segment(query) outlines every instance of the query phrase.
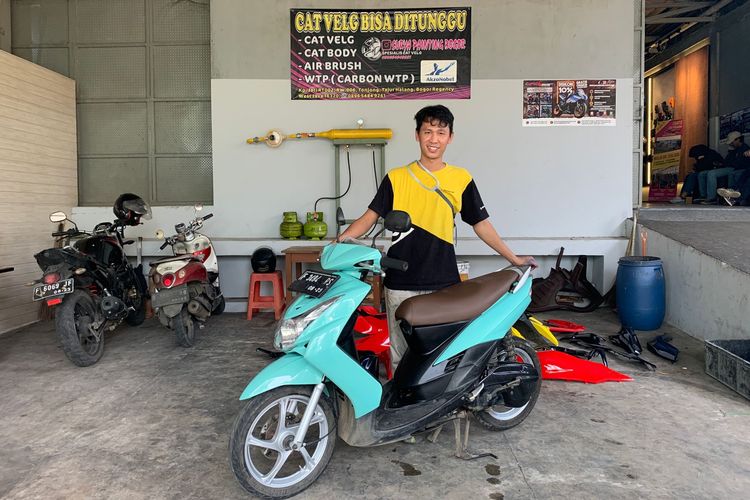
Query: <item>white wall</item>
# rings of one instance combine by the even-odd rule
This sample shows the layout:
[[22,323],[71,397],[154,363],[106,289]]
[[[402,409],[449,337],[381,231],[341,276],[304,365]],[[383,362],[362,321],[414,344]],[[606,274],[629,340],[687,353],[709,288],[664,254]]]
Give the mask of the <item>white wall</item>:
[[[633,34],[634,3],[630,0],[604,2],[593,0],[483,0],[463,2],[472,7],[472,99],[441,101],[456,114],[455,137],[445,159],[472,171],[496,227],[518,254],[555,255],[562,245],[572,252],[604,256],[598,281],[607,289],[616,271],[617,258],[624,252],[623,221],[631,215],[633,116]],[[415,111],[431,102],[416,100],[390,101],[290,101],[289,66],[289,9],[316,7],[310,2],[284,0],[263,3],[240,0],[212,0],[211,5],[212,59],[212,109],[214,208],[218,220],[209,233],[220,237],[232,255],[247,255],[247,248],[277,237],[283,211],[296,210],[302,218],[317,198],[333,194],[333,148],[327,140],[291,141],[276,149],[244,143],[246,139],[276,129],[286,133],[354,127],[358,118],[364,119],[367,127],[391,127],[395,135],[386,148],[387,169],[412,161],[419,152],[413,136]],[[522,128],[522,79],[617,78],[617,123],[616,127]],[[354,187],[342,204],[350,218],[362,214],[374,192],[371,161],[366,152],[352,152]],[[489,255],[491,251],[475,239],[471,229],[460,223],[458,254],[474,256]],[[377,9],[442,6],[438,1],[379,1]],[[324,8],[372,8],[372,2],[332,0]],[[329,222],[333,217],[333,202],[320,202]],[[141,228],[144,235],[153,235],[151,226]],[[287,242],[276,240],[274,246],[283,247]]]
[[[666,287],[666,312],[665,321],[694,337],[705,340],[728,339],[750,339],[750,326],[747,321],[750,304],[750,276],[726,263],[699,251],[694,248],[671,239],[654,231],[646,229],[648,233],[648,253],[662,258]],[[638,225],[638,235],[643,229],[643,225]]]

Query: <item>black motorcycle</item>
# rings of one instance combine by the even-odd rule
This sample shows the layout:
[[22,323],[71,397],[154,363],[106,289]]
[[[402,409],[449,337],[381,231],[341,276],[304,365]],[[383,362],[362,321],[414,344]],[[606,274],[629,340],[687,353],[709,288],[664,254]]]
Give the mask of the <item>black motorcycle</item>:
[[44,276],[34,284],[33,297],[35,301],[45,301],[49,307],[56,307],[55,314],[56,331],[66,355],[75,365],[83,367],[95,364],[102,357],[104,346],[103,332],[114,330],[123,320],[135,327],[145,320],[145,308],[148,291],[141,264],[134,268],[126,257],[123,247],[134,242],[124,238],[124,227],[140,224],[140,218],[150,218],[150,207],[136,195],[127,193],[119,197],[115,204],[114,211],[117,218],[114,222],[103,222],[98,224],[91,233],[79,230],[76,224],[68,219],[64,212],[56,212],[50,215],[50,221],[58,223],[72,222],[73,228],[52,233],[59,245],[42,251],[34,256]]

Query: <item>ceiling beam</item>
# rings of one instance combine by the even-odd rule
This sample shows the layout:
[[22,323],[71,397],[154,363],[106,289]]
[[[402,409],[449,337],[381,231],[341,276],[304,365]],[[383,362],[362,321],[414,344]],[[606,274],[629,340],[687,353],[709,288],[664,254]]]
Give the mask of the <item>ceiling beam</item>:
[[698,9],[697,7],[682,7],[680,8],[668,9],[664,11],[657,14],[651,15],[646,17],[646,24],[649,24],[651,21],[664,18],[670,18],[675,17],[681,14],[685,14],[694,11]]
[[668,8],[690,7],[697,8],[709,7],[716,2],[710,1],[692,1],[660,0],[652,1],[646,0],[645,5],[645,9]]
[[717,18],[714,16],[698,16],[694,17],[672,17],[649,20],[647,17],[646,24],[654,25],[657,24],[666,24],[689,23],[710,22],[714,22]]

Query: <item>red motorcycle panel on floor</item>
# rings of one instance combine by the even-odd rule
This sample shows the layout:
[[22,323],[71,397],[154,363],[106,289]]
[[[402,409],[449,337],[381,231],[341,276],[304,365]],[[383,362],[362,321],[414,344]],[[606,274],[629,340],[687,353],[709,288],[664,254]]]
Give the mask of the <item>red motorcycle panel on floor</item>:
[[562,380],[573,381],[596,384],[606,382],[619,382],[632,381],[632,378],[598,363],[578,358],[574,356],[561,352],[553,350],[537,351],[538,357],[542,366],[542,378],[545,380]]

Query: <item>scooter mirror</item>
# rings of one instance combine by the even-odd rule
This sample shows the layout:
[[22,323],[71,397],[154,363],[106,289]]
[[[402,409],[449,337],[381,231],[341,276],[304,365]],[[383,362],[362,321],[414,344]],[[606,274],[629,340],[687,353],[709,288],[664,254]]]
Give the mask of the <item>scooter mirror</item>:
[[163,230],[160,229],[156,231],[155,235],[157,240],[161,240],[164,239],[165,235]]
[[336,213],[336,221],[338,226],[342,226],[346,224],[344,213],[341,207],[338,207]]
[[194,206],[194,210],[197,212],[199,212],[203,210],[203,206],[202,203],[196,203]]
[[392,232],[399,233],[405,232],[411,230],[411,220],[409,215],[407,212],[399,210],[393,210],[386,215],[384,223],[385,228]]
[[51,214],[50,213],[49,220],[52,222],[56,223],[61,222],[67,220],[67,215],[63,212],[62,211],[58,211]]

